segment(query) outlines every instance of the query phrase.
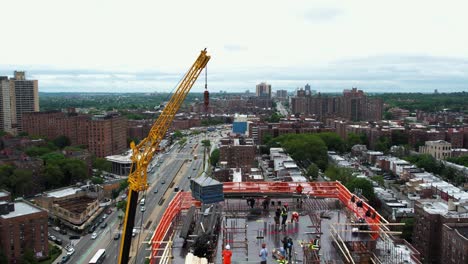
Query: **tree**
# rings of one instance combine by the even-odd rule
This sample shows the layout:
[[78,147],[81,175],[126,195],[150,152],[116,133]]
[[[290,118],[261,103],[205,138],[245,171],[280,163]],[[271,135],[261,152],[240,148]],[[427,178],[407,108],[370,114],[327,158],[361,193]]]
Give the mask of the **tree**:
[[83,161],[75,159],[69,159],[64,162],[64,163],[62,167],[65,177],[65,183],[68,184],[78,181],[83,180],[88,178],[88,173],[86,164]]
[[315,134],[286,134],[278,137],[272,140],[269,145],[271,147],[279,143],[291,156],[295,160],[299,162],[315,163],[317,166],[323,170],[326,168],[328,161],[327,150],[327,146],[321,138]]
[[373,201],[375,198],[374,187],[373,189],[372,183],[368,180],[364,178],[354,178],[346,184],[345,185],[351,192],[355,192],[358,189],[362,191],[362,195],[366,197],[369,201]]
[[317,136],[321,138],[326,145],[328,149],[328,150],[332,151],[343,152],[346,150],[345,142],[343,141],[339,135],[333,132],[325,132],[321,133],[318,133]]
[[37,264],[38,262],[35,258],[32,249],[28,248],[26,248],[23,255],[22,259],[22,263],[27,264]]
[[414,226],[414,218],[409,218],[402,221],[405,225],[403,226],[402,237],[402,238],[406,240],[410,243],[412,242],[412,238]]
[[44,177],[45,181],[45,185],[46,189],[50,189],[56,187],[58,187],[62,185],[64,180],[64,175],[59,165],[51,163],[46,165],[41,174]]
[[173,135],[175,139],[180,138],[182,138],[184,136],[183,133],[179,130],[175,130],[177,131],[174,131]]
[[94,158],[92,164],[93,168],[94,168],[100,171],[107,171],[107,172],[111,171],[112,165],[112,163],[106,159],[104,158]]
[[104,179],[100,177],[92,177],[91,180],[93,184],[100,184],[104,183]]
[[63,135],[59,136],[53,140],[54,145],[58,147],[60,149],[62,149],[67,146],[70,146],[71,142],[69,138],[66,136]]
[[325,175],[334,181],[339,181],[343,184],[346,185],[353,178],[351,169],[345,168],[344,168],[333,165],[330,165],[325,171]]
[[269,143],[273,138],[271,134],[269,133],[265,133],[262,138],[262,144],[265,144],[263,145],[269,144]]
[[377,142],[375,147],[377,151],[387,152],[389,150],[391,143],[390,145],[390,141],[388,137],[381,136]]
[[25,152],[28,156],[32,157],[41,156],[48,153],[52,151],[52,150],[47,147],[43,147],[33,146],[34,147],[27,148]]
[[210,147],[211,145],[211,144],[210,140],[206,139],[204,140],[201,141],[201,142],[204,147]]
[[214,149],[211,154],[210,159],[211,165],[214,167],[216,167],[219,161],[220,156],[220,152],[219,149]]
[[31,192],[33,188],[32,183],[32,171],[27,169],[15,169],[10,177],[10,186],[16,196],[23,196],[26,194],[32,193]]
[[371,179],[377,183],[380,184],[378,185],[383,187],[385,184],[385,183],[384,179],[382,175],[374,175],[376,176],[372,176]]
[[348,150],[349,150],[355,145],[359,145],[363,144],[361,138],[361,136],[355,133],[348,133],[347,138],[347,142]]
[[123,201],[119,201],[116,206],[119,209],[117,210],[122,210],[124,213],[126,210],[127,201],[125,200],[121,200]]
[[44,162],[45,164],[49,164],[62,165],[65,161],[66,159],[64,155],[58,152],[51,152],[41,156],[41,158]]
[[385,111],[383,115],[384,120],[392,120],[393,118],[393,116],[391,112]]
[[319,169],[317,165],[312,163],[307,169],[306,175],[310,178],[314,180],[316,180],[318,177],[319,173]]

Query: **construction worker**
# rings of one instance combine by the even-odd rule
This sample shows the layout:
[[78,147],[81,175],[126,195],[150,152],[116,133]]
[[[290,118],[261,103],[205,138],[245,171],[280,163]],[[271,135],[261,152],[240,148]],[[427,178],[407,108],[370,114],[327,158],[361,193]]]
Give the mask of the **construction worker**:
[[285,207],[284,205],[281,211],[282,222],[281,224],[284,231],[286,228],[286,222],[288,217],[288,213],[286,205]]
[[230,250],[230,246],[229,244],[225,246],[225,248],[222,253],[223,259],[223,264],[231,264],[232,251]]
[[298,183],[298,186],[296,187],[296,191],[300,196],[302,194],[303,188],[300,183],[299,185]]
[[283,245],[283,247],[285,250],[285,257],[288,256],[290,260],[291,259],[292,253],[293,241],[291,237],[285,236],[282,241]]
[[295,212],[292,213],[291,223],[295,222],[293,221],[299,222],[299,213],[295,211]]
[[267,262],[268,252],[266,248],[266,244],[264,242],[262,245],[262,248],[260,252],[259,256],[261,259],[261,260],[260,264],[266,264]]

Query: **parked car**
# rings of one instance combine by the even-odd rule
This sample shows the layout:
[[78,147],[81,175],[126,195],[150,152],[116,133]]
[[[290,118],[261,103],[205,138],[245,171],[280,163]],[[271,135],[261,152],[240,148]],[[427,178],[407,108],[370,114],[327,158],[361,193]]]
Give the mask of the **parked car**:
[[120,237],[120,233],[116,233],[114,236],[114,240],[118,240]]
[[103,218],[102,218],[100,218],[98,222],[99,222],[100,225],[104,220]]
[[64,255],[62,258],[61,262],[59,263],[66,263],[70,258],[70,256],[68,255]]
[[107,223],[103,223],[101,226],[102,230],[103,229],[107,227]]
[[106,220],[105,219],[107,218],[107,215],[105,213],[102,217],[102,219]]
[[57,238],[56,237],[55,243],[59,245],[62,245],[63,243],[61,239]]
[[161,184],[165,184],[165,180],[163,180],[162,179]]
[[158,193],[158,188],[155,188],[153,192],[156,193]]
[[93,233],[95,231],[96,227],[96,225],[93,225],[89,228],[88,233]]
[[91,239],[96,239],[98,235],[96,232],[94,232],[91,237]]
[[142,211],[140,212],[145,212],[146,209],[145,206],[142,206],[140,210]]
[[71,240],[76,239],[80,239],[80,236],[78,235],[70,235],[69,238]]
[[68,234],[66,233],[68,232],[64,229],[60,229],[60,231],[59,232],[64,235]]
[[67,255],[71,256],[72,255],[75,253],[75,249],[72,247],[68,247],[67,250]]
[[54,236],[52,235],[48,238],[52,241],[56,241],[58,239]]

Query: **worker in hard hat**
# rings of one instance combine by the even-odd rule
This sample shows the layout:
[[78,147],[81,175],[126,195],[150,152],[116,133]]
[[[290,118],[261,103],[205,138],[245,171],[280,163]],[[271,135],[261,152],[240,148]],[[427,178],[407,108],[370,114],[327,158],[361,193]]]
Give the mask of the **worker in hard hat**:
[[299,213],[295,211],[292,213],[291,219],[291,223],[295,222],[293,221],[299,222]]
[[229,244],[225,246],[225,248],[222,253],[223,260],[223,264],[231,264],[232,251],[230,250],[230,246]]

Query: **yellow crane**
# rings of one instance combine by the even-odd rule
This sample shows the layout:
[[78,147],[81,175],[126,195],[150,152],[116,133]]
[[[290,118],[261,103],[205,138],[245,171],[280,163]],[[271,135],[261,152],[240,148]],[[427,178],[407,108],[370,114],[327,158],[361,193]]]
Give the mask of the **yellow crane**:
[[130,145],[132,152],[132,165],[128,179],[129,185],[129,191],[123,227],[122,238],[120,249],[119,263],[124,264],[128,263],[130,250],[132,239],[132,232],[134,225],[136,212],[138,205],[138,193],[144,191],[148,188],[147,175],[147,168],[152,159],[154,154],[158,151],[159,146],[172,122],[176,114],[193,85],[202,71],[206,66],[210,58],[205,48],[204,49],[181,81],[176,90],[153,125],[147,137],[137,145],[132,141]]

